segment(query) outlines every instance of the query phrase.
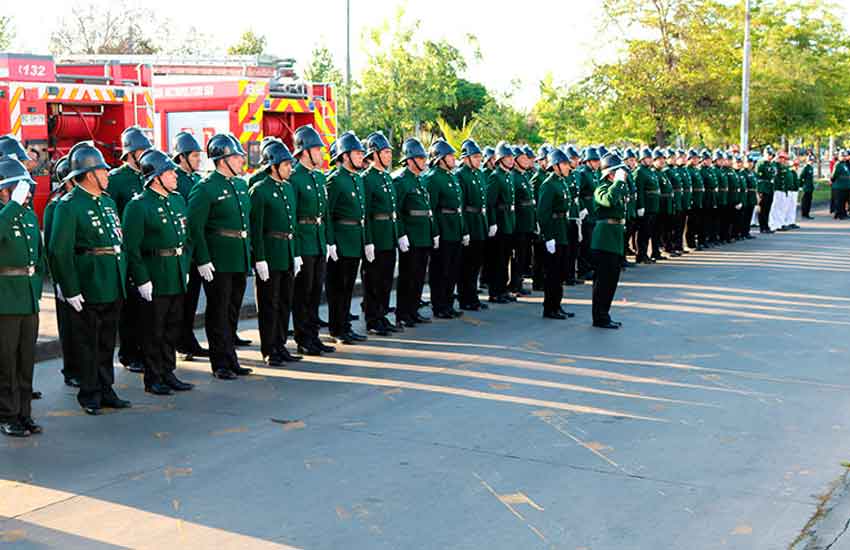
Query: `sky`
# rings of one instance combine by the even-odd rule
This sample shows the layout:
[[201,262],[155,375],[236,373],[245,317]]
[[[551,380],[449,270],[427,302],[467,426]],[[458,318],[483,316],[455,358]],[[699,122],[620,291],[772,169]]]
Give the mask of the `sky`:
[[[531,108],[538,97],[538,82],[550,71],[557,82],[574,82],[589,74],[594,63],[603,63],[616,57],[620,46],[604,28],[601,8],[602,0],[523,0],[519,2],[497,2],[477,0],[430,0],[426,1],[384,0],[351,0],[351,49],[353,78],[357,76],[365,61],[362,36],[365,30],[378,26],[386,19],[393,19],[399,6],[404,6],[407,20],[421,19],[421,37],[428,39],[446,39],[466,53],[470,64],[465,78],[485,84],[489,89],[502,93],[510,91],[514,80],[521,82],[511,101],[519,108]],[[144,5],[175,22],[174,34],[192,25],[211,35],[225,47],[233,43],[248,27],[268,38],[268,52],[283,57],[294,57],[301,68],[308,64],[313,48],[323,43],[332,51],[339,67],[345,69],[345,0],[325,0],[320,3],[286,0],[254,0],[248,4],[255,10],[240,23],[237,17],[222,16],[217,7],[225,3],[163,0],[130,0],[130,5]],[[66,0],[41,0],[36,11],[28,2],[7,2],[2,11],[12,17],[17,31],[12,50],[33,53],[48,53],[48,35],[70,9]],[[468,34],[476,35],[483,58],[479,61],[472,60]],[[844,11],[845,20],[850,28],[850,0],[835,0]],[[107,5],[105,0],[94,0],[95,4]]]

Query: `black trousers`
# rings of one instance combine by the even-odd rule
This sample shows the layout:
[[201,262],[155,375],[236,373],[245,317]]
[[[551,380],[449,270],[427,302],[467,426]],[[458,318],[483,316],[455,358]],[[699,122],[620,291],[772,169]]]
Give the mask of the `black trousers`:
[[730,210],[728,205],[724,205],[722,206],[718,206],[717,211],[717,223],[718,221],[717,233],[720,241],[726,241],[730,239]]
[[674,237],[674,243],[675,250],[682,252],[684,248],[684,241],[686,222],[686,214],[683,212],[681,212],[676,215],[676,223]]
[[764,193],[758,192],[759,208],[759,213],[758,217],[760,230],[764,231],[769,230],[769,215],[773,201],[773,193]]
[[142,349],[142,332],[145,328],[140,324],[142,300],[134,284],[127,283],[127,297],[123,304],[121,311],[118,330],[119,338],[119,346],[118,357],[120,362],[125,365],[142,361],[143,356]]
[[411,246],[407,252],[399,254],[399,276],[397,290],[396,319],[411,319],[418,313],[419,305],[421,299],[431,252],[431,247],[419,247]]
[[749,206],[745,206],[743,210],[745,211],[744,220],[743,219],[744,235],[749,236],[751,233],[751,223],[755,207],[756,206],[751,205]]
[[463,249],[462,260],[461,275],[458,284],[459,303],[463,306],[474,306],[480,304],[478,293],[478,280],[483,264],[486,241],[482,240],[471,240],[469,245]]
[[653,258],[657,258],[661,256],[661,249],[664,245],[666,240],[665,235],[669,226],[668,215],[665,213],[658,213],[655,219],[654,230],[652,234],[652,252],[651,254]]
[[[563,282],[571,283],[575,283],[576,279],[576,271],[580,245],[578,238],[578,223],[571,219],[568,226],[568,242],[565,254],[563,278]],[[589,234],[586,238],[583,234],[583,239],[590,239]],[[544,255],[546,253],[544,247]]]
[[377,251],[373,262],[364,261],[362,270],[364,293],[363,305],[365,317],[367,324],[377,322],[384,318],[388,312],[396,262],[396,250],[394,249]]
[[121,301],[102,304],[84,303],[82,311],[78,312],[72,310],[70,317],[71,329],[75,335],[74,342],[77,346],[80,370],[80,386],[78,394],[78,402],[84,406],[100,407],[102,399],[114,396],[112,387],[114,380],[113,358],[115,349],[119,319],[122,305]]
[[801,203],[801,215],[804,217],[809,217],[811,211],[813,191],[804,191],[802,196]]
[[592,314],[594,323],[606,323],[611,320],[609,312],[618,284],[621,270],[622,258],[619,254],[598,250],[594,250],[594,259],[596,267],[596,275],[593,282],[592,299]]
[[55,302],[58,332],[62,353],[63,364],[62,373],[65,378],[79,378],[79,360],[76,358],[77,346],[74,341],[74,334],[71,328],[70,316],[73,309],[66,302],[56,298]]
[[0,373],[0,422],[16,422],[19,418],[31,417],[32,384],[34,365],[34,353],[38,332],[39,314],[30,315],[0,315]]
[[544,242],[539,236],[535,236],[533,240],[532,253],[532,269],[533,289],[543,289],[545,282],[544,268],[546,251]]
[[204,281],[203,285],[206,298],[205,328],[209,344],[211,367],[213,372],[220,369],[227,370],[232,370],[239,366],[238,359],[235,348],[234,338],[238,324],[239,312],[247,283],[247,277],[245,273],[222,272],[215,272],[212,282]]
[[514,237],[513,234],[506,234],[499,232],[495,236],[491,241],[491,252],[487,258],[489,279],[488,284],[488,292],[490,297],[497,297],[507,293],[508,283],[508,267],[512,253]]
[[555,253],[549,253],[545,248],[544,243],[544,252],[545,256],[541,260],[545,262],[544,271],[545,276],[543,309],[544,314],[549,313],[558,312],[563,298],[563,288],[562,283],[565,278],[565,272],[568,245],[556,244]]
[[434,313],[444,312],[453,309],[454,303],[453,295],[461,273],[462,253],[462,243],[457,241],[448,241],[444,242],[441,240],[439,248],[432,250],[431,261],[429,269],[429,285],[431,293],[431,306]]
[[510,264],[510,279],[509,288],[513,291],[518,291],[522,289],[524,277],[528,272],[530,263],[533,233],[520,232],[514,234],[514,252]]
[[193,262],[190,267],[189,272],[189,280],[183,302],[183,310],[181,318],[180,337],[178,341],[178,348],[182,350],[189,351],[200,347],[194,332],[194,327],[202,283],[202,279],[197,270],[197,266]]
[[698,215],[696,210],[692,209],[687,211],[685,219],[684,232],[683,230],[685,242],[689,248],[695,248],[698,241]]
[[293,294],[292,311],[294,330],[294,338],[299,345],[309,345],[319,340],[319,309],[325,277],[326,259],[324,255],[302,255],[303,264],[299,274],[295,277]]
[[326,290],[329,313],[329,331],[332,336],[341,336],[351,331],[351,325],[349,319],[353,291],[361,258],[339,257],[337,261],[330,261],[327,266],[327,275]]
[[[646,214],[638,219],[638,242],[637,259],[644,259],[648,258],[648,249],[650,240],[654,237],[656,231],[655,227],[656,223],[656,214]],[[658,245],[653,244],[653,248]],[[586,236],[584,240],[588,240]]]
[[578,268],[578,273],[581,275],[585,275],[594,270],[594,265],[592,260],[591,245],[591,236],[594,228],[594,224],[586,219],[582,223],[582,228],[583,240],[579,245]]
[[184,294],[163,296],[154,296],[151,302],[142,302],[141,307],[141,318],[144,328],[142,335],[144,371],[144,381],[146,386],[163,383],[166,375],[173,372],[176,368],[176,349],[180,334],[184,304]]
[[835,190],[835,217],[838,219],[844,219],[848,216],[847,209],[847,203],[850,198],[850,190]]
[[293,294],[294,277],[291,271],[272,270],[269,274],[269,279],[265,282],[255,277],[255,300],[257,305],[261,352],[264,358],[281,351],[286,345]]

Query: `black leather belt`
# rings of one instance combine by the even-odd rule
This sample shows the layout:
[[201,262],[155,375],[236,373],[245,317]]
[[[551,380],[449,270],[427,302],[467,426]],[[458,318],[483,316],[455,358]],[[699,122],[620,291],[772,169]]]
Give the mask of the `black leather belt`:
[[514,211],[516,206],[512,205],[498,205],[497,208],[498,209],[502,211]]
[[372,215],[372,219],[376,221],[394,221],[398,218],[395,213],[377,213]]
[[75,254],[80,255],[102,256],[111,255],[115,255],[120,253],[120,245],[116,245],[112,247],[103,247],[83,248],[79,248],[75,249]]
[[339,219],[334,219],[334,223],[342,225],[355,226],[360,226],[362,222],[357,219],[343,218],[337,218]]
[[298,218],[298,224],[317,225],[322,225],[322,220],[321,216],[317,217],[306,217]]
[[228,238],[241,239],[246,239],[248,236],[248,231],[244,230],[216,229],[212,232],[217,235]]
[[410,216],[415,217],[431,217],[432,215],[432,211],[430,210],[410,210],[406,213]]
[[459,215],[463,212],[461,208],[441,208],[440,211],[443,214],[452,214]]
[[35,266],[28,266],[26,267],[0,267],[0,276],[32,276],[35,272]]
[[553,220],[554,219],[563,219],[567,217],[567,213],[565,212],[553,212],[551,216]]
[[464,212],[473,214],[486,213],[486,207],[480,207],[482,208],[477,207],[467,206],[464,208]]
[[294,235],[290,232],[266,231],[265,235],[270,237],[274,239],[287,240],[292,240]]
[[146,250],[142,252],[142,255],[146,257],[179,257],[183,255],[183,247],[181,246],[179,247],[158,249]]
[[518,205],[518,206],[525,207],[530,207],[535,205],[534,201],[521,201]]

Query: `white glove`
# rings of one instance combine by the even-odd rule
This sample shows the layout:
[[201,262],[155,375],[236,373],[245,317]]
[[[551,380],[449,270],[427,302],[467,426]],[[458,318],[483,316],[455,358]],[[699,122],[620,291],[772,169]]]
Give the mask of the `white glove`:
[[11,200],[23,206],[26,201],[28,195],[30,190],[30,183],[23,181],[19,181],[16,185],[11,195]]
[[585,208],[579,212],[579,217],[580,221],[583,221],[588,215],[589,214],[587,209]]
[[619,183],[621,182],[625,182],[627,179],[627,173],[624,169],[620,168],[615,173],[614,177],[614,181]]
[[295,276],[299,275],[298,274],[301,270],[303,263],[303,259],[299,256],[297,256],[293,258],[294,277]]
[[488,235],[488,237],[493,237],[496,235],[498,226],[494,224],[494,225],[489,226]]
[[739,203],[735,205],[735,209],[737,210],[741,210],[743,205],[740,203]]
[[213,281],[215,268],[211,262],[206,263],[197,267],[198,272],[202,278],[207,282]]
[[546,247],[547,252],[551,254],[554,254],[556,250],[556,241],[553,239],[546,241],[545,245]]
[[579,224],[577,224],[578,241],[580,244],[583,240],[582,225],[580,222]]
[[643,217],[645,213],[645,209],[644,208],[641,208],[637,209],[637,216],[639,217]]
[[260,261],[255,263],[255,268],[257,275],[262,282],[267,282],[270,276],[269,271],[269,267],[267,261]]
[[467,234],[462,236],[462,245],[465,246],[469,246],[470,242],[470,235]]
[[440,236],[438,235],[433,238],[433,248],[436,249],[434,250],[439,249],[440,240]]
[[327,248],[327,258],[333,261],[338,261],[337,249],[336,245],[328,245]]
[[407,235],[402,235],[398,240],[398,246],[401,252],[403,253],[408,251],[410,247],[409,239],[408,239]]
[[77,295],[66,299],[68,304],[77,312],[81,312],[83,307],[84,300],[83,295],[79,294]]
[[137,287],[137,289],[142,299],[148,302],[152,302],[152,298],[153,286],[151,281],[149,281]]
[[364,252],[367,262],[372,263],[375,259],[375,249],[374,244],[366,244],[364,248]]
[[65,303],[65,299],[62,293],[60,286],[58,284],[56,285],[55,286],[55,295],[57,299]]

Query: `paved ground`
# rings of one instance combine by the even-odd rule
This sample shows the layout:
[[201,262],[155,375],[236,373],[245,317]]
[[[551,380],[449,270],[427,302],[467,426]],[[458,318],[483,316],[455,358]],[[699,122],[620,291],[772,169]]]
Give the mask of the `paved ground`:
[[[795,540],[849,459],[850,393],[847,332],[850,325],[850,222],[840,225],[821,217],[801,230],[717,249],[626,273],[614,314],[626,325],[620,332],[601,332],[589,326],[590,286],[568,289],[569,305],[579,316],[567,322],[541,320],[540,296],[451,322],[438,322],[285,369],[262,368],[256,347],[240,354],[257,375],[229,383],[210,378],[206,363],[181,363],[181,376],[199,385],[195,392],[170,399],[144,395],[139,378],[119,372],[119,392],[134,401],[133,410],[90,419],[78,412],[72,392],[62,387],[56,360],[39,365],[36,384],[47,396],[35,409],[47,433],[24,441],[0,440],[0,546],[15,548],[289,548],[330,549],[487,548],[646,549],[785,548]],[[255,324],[245,321],[242,334],[256,338]]]

